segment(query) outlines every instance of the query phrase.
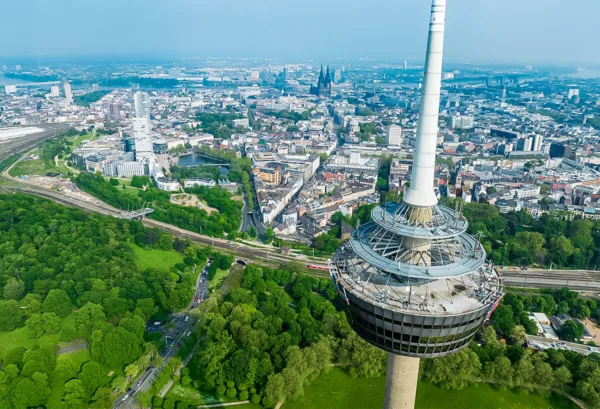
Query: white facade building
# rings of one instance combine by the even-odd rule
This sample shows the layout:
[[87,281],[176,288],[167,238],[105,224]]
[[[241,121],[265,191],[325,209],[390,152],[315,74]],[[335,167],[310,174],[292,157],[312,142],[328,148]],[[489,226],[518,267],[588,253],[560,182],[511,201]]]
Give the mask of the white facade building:
[[402,145],[402,129],[399,125],[392,124],[387,128],[386,139],[387,145],[398,146]]
[[189,178],[184,181],[184,188],[192,188],[198,186],[214,187],[216,184],[214,180],[209,178]]
[[68,82],[64,82],[63,85],[64,86],[65,98],[67,102],[67,103],[71,104],[73,101],[73,97],[71,87],[69,83]]
[[155,180],[157,186],[160,190],[169,191],[179,191],[180,187],[180,185],[178,181],[174,179],[171,179],[163,177],[156,177]]
[[139,118],[150,118],[150,108],[151,108],[149,96],[148,94],[144,92],[139,91],[134,94],[134,102],[135,116]]

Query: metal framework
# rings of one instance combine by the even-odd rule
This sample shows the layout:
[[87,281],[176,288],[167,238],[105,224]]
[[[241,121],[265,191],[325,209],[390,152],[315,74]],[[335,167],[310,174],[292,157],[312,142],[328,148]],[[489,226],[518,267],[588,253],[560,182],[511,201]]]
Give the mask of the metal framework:
[[142,220],[149,214],[153,213],[155,209],[148,207],[145,202],[142,207],[142,208],[135,210],[121,211],[117,217],[117,218],[129,220]]

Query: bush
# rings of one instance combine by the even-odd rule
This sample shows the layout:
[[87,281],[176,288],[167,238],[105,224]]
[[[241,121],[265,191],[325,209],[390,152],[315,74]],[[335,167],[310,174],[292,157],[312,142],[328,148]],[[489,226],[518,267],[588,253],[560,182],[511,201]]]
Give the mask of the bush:
[[235,386],[235,382],[233,381],[228,381],[226,384],[227,388],[234,388]]
[[163,402],[163,408],[166,409],[175,409],[175,403],[172,399],[166,398]]
[[189,376],[190,372],[189,368],[188,367],[184,367],[181,371],[181,374],[185,376]]
[[259,404],[261,400],[261,399],[260,395],[256,394],[253,394],[250,400],[252,404]]
[[227,397],[230,398],[235,398],[237,394],[237,390],[234,388],[228,388],[226,394]]
[[241,401],[248,400],[249,394],[247,390],[245,390],[241,392],[240,391],[239,398]]
[[157,408],[158,408],[162,407],[163,403],[163,398],[162,398],[159,396],[154,396],[153,401],[153,406]]
[[116,179],[112,178],[109,181],[109,183],[113,186],[117,186],[121,183]]
[[184,386],[186,386],[190,385],[192,381],[190,377],[188,376],[183,376],[181,380],[181,384]]
[[221,397],[225,395],[227,389],[225,385],[219,385],[216,390],[217,395]]

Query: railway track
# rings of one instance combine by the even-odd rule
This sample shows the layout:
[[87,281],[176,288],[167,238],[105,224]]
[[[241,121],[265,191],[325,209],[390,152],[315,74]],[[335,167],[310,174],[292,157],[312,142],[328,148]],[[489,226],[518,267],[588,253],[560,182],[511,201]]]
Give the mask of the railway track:
[[542,288],[555,289],[567,287],[573,290],[581,291],[600,292],[600,272],[591,270],[506,270],[508,271],[497,271],[503,279],[505,285],[509,286],[527,288]]

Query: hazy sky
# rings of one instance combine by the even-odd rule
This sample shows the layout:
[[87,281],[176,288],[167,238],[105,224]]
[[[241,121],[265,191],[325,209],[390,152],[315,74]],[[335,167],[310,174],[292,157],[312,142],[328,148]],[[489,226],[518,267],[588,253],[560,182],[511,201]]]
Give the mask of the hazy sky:
[[[292,59],[358,58],[362,57],[395,60],[412,59],[423,60],[430,0],[3,0],[0,9],[0,56],[48,54],[75,55],[139,54],[143,55],[229,56],[270,57]],[[446,60],[456,62],[600,63],[599,0],[448,0],[446,47]]]

